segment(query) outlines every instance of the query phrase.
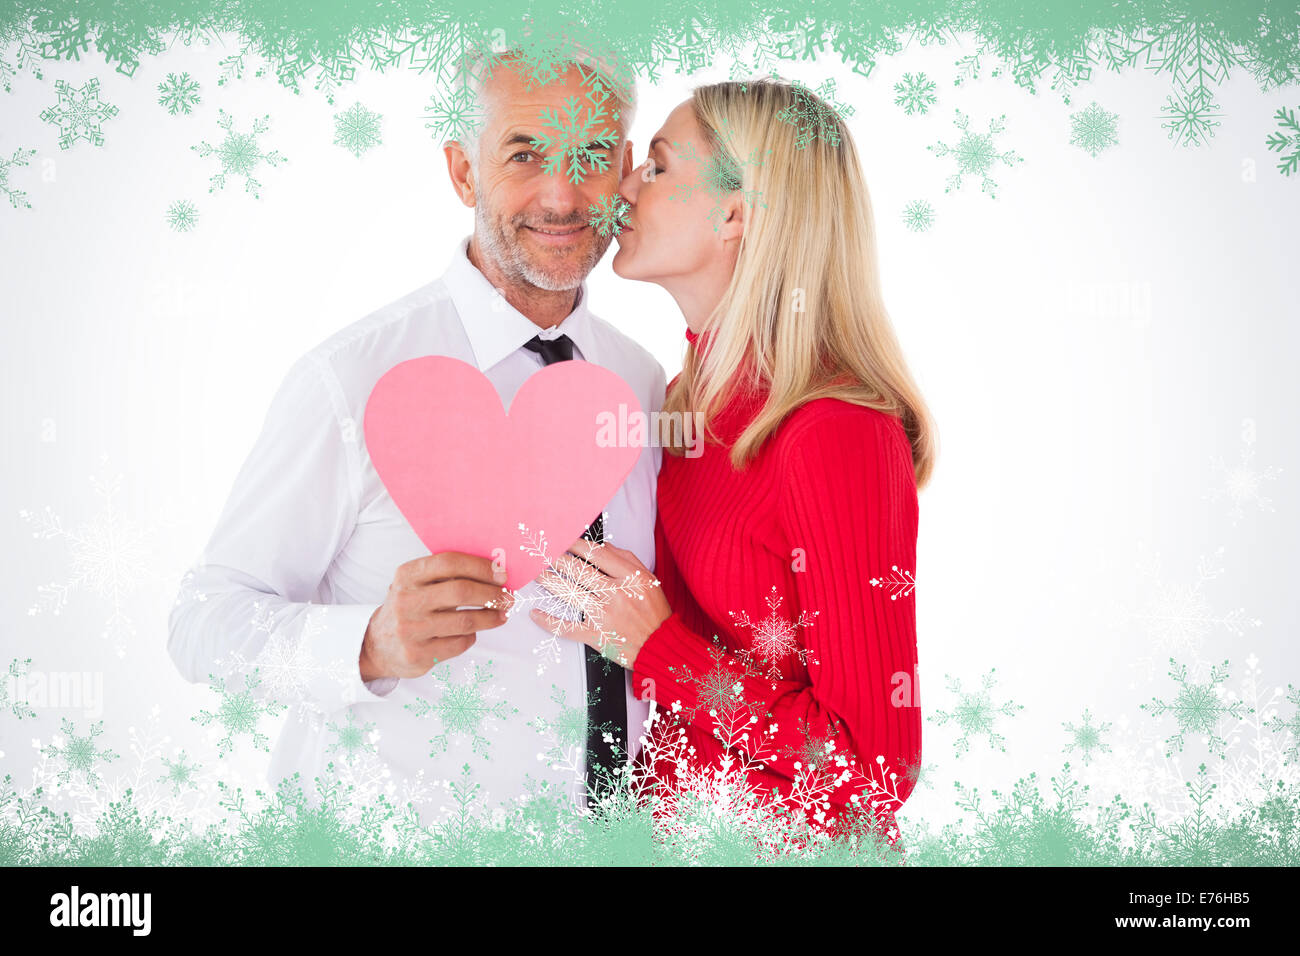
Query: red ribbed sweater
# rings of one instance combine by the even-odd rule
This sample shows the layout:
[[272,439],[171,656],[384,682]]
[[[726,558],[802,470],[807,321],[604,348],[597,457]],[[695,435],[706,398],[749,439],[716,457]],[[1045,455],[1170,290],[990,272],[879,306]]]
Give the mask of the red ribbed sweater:
[[[892,592],[887,580],[915,573],[918,508],[910,444],[897,417],[836,399],[814,399],[790,414],[743,472],[732,469],[728,452],[735,438],[758,410],[763,396],[751,395],[731,403],[714,426],[724,445],[707,444],[696,459],[665,454],[658,481],[656,572],[672,612],[637,653],[633,673],[637,691],[648,691],[663,716],[654,727],[656,780],[674,787],[684,752],[690,769],[717,768],[725,749],[715,733],[728,733],[735,753],[752,758],[747,780],[758,791],[779,790],[785,807],[802,805],[809,819],[835,829],[854,794],[875,812],[882,828],[897,840],[895,812],[912,792],[922,752],[914,594]],[[674,739],[681,744],[676,760],[668,754]]]

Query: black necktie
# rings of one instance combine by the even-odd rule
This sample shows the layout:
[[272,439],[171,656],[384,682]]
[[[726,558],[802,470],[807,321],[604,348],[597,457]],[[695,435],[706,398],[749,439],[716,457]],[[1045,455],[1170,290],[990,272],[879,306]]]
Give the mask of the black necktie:
[[[584,645],[587,688],[586,782],[588,803],[612,782],[612,776],[618,767],[619,755],[627,754],[627,720],[624,671],[589,646]],[[544,340],[537,336],[525,343],[523,347],[541,355],[545,365],[573,359],[573,342],[562,334],[553,339]],[[598,544],[604,543],[603,516],[598,514],[584,534],[584,538]],[[613,739],[612,745],[603,739],[607,731]]]

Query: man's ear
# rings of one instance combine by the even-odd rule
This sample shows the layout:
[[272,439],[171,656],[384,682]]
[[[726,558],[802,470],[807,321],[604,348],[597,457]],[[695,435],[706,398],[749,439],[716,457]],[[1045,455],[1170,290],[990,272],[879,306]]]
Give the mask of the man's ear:
[[635,167],[633,155],[633,145],[631,141],[625,139],[620,175],[620,181],[631,173]]
[[726,217],[718,227],[718,236],[723,241],[738,240],[743,236],[747,204],[742,191],[738,190],[727,197],[723,203],[723,209]]
[[444,150],[447,162],[449,177],[456,192],[464,205],[473,208],[476,203],[476,184],[473,179],[472,164],[459,141],[452,140],[445,143]]

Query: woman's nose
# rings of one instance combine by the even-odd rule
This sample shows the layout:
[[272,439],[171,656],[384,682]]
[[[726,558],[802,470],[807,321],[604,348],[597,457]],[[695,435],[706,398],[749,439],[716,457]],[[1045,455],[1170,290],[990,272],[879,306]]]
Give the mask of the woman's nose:
[[635,205],[641,179],[640,175],[644,164],[634,169],[621,180],[618,191],[621,197],[630,205]]

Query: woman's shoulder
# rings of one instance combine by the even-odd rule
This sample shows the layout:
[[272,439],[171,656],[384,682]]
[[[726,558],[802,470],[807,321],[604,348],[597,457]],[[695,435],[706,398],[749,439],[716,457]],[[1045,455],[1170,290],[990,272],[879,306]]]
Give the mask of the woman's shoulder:
[[847,512],[864,508],[869,512],[896,508],[915,509],[913,449],[899,418],[887,412],[835,398],[818,398],[805,403],[787,417],[776,437],[776,472],[782,476],[781,506],[785,521],[810,509],[834,508]]
[[783,449],[825,442],[860,441],[908,442],[902,423],[898,416],[881,410],[832,397],[822,397],[806,402],[790,413],[776,433],[777,442]]

